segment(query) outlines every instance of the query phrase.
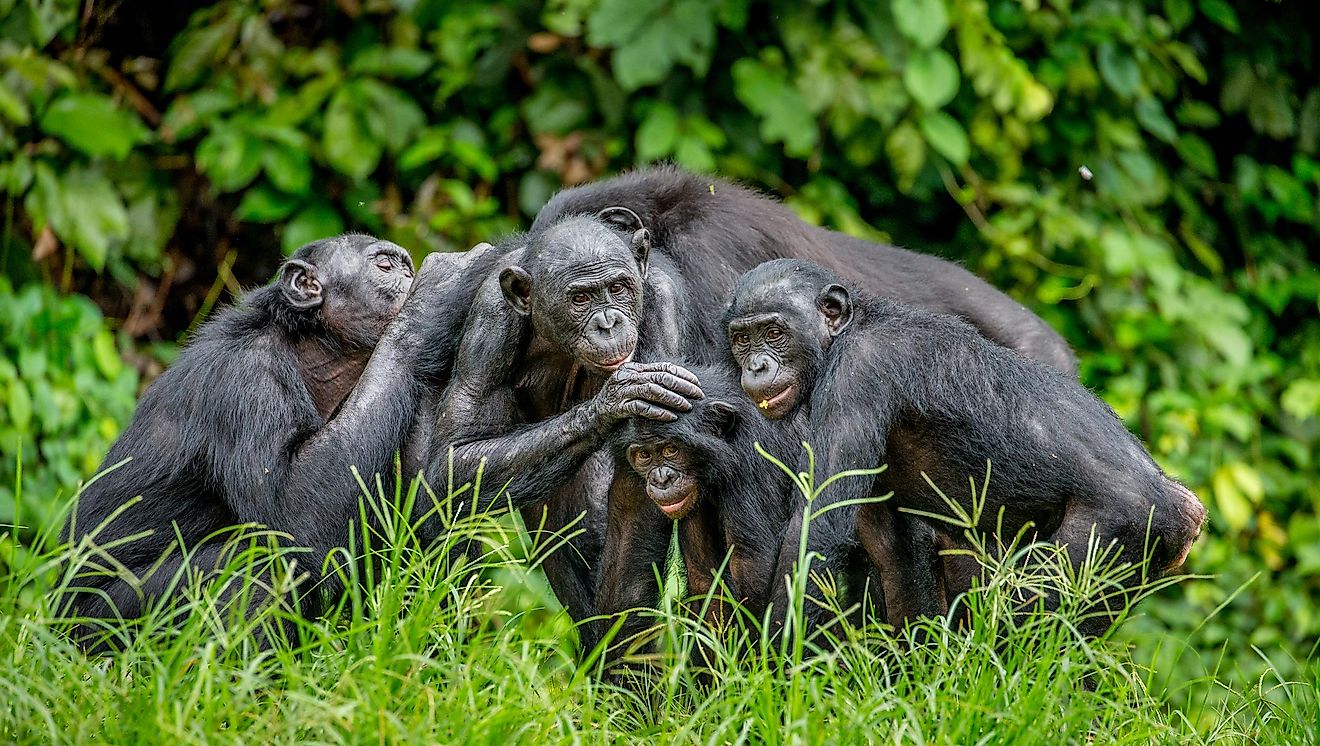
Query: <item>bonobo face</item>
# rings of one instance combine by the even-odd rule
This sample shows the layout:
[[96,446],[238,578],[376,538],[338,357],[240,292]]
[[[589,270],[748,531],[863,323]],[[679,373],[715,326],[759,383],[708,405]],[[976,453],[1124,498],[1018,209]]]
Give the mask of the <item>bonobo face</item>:
[[629,445],[626,452],[628,463],[638,475],[645,480],[647,494],[668,517],[677,521],[687,515],[696,505],[699,499],[698,481],[692,470],[692,464],[685,450],[669,439],[649,442],[639,442]]
[[846,290],[821,268],[800,260],[777,260],[762,265],[740,278],[725,320],[730,349],[739,367],[741,386],[767,418],[778,419],[787,415],[808,395],[831,342],[847,325],[851,317],[851,306]]
[[367,348],[373,347],[403,305],[413,280],[413,261],[404,249],[390,242],[359,234],[351,234],[312,243],[299,249],[283,267],[280,280],[286,300],[297,309],[319,309],[323,324],[341,341],[349,345]]
[[516,312],[530,317],[537,336],[555,346],[585,368],[607,376],[632,359],[638,340],[647,258],[650,246],[649,234],[644,228],[633,234],[630,242],[596,218],[569,218],[529,237],[522,265],[505,268],[500,277],[506,301]]

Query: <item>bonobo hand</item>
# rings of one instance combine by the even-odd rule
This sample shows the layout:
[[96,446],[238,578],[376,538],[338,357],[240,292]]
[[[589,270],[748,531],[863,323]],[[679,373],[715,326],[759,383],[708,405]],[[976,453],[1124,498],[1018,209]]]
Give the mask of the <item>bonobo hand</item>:
[[601,426],[608,427],[627,417],[643,417],[660,421],[676,421],[680,412],[690,411],[692,407],[690,400],[705,398],[696,376],[679,365],[662,362],[638,363],[629,362],[623,365],[608,378],[599,392],[591,401],[594,415]]
[[422,342],[417,335],[418,328],[433,324],[434,316],[457,289],[466,269],[472,261],[492,248],[491,244],[482,242],[466,252],[432,252],[425,257],[412,282],[408,296],[401,310],[389,327],[387,338],[397,344],[405,344],[411,341],[414,345]]

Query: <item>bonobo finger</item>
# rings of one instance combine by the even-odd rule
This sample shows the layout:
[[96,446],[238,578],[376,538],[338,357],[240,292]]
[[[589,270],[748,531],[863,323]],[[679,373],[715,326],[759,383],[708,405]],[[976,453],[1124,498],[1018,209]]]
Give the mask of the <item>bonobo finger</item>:
[[700,387],[686,379],[668,372],[653,371],[646,374],[645,379],[650,383],[658,385],[689,399],[699,399],[704,398],[704,393]]
[[671,411],[639,399],[629,399],[622,404],[621,410],[628,415],[650,419],[663,422],[672,422],[678,420],[678,415]]
[[699,387],[700,383],[699,378],[694,374],[682,366],[669,362],[662,362],[657,362],[635,363],[637,369],[642,372],[655,372],[666,373],[684,379],[695,386]]
[[692,405],[689,399],[662,385],[652,382],[648,382],[628,388],[627,395],[653,403],[661,405],[680,412],[686,412],[692,410]]

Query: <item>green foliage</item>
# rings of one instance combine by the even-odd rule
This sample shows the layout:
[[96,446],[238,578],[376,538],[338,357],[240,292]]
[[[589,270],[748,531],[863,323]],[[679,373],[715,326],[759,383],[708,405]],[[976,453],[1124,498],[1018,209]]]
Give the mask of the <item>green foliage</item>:
[[[0,386],[5,404],[0,410],[0,504],[0,525],[22,525],[22,535],[50,525],[55,511],[69,498],[80,481],[95,473],[102,457],[134,409],[138,380],[136,372],[122,361],[114,335],[106,329],[101,313],[85,296],[60,296],[50,288],[31,284],[15,292],[6,279],[0,276]],[[24,500],[21,515],[16,500],[21,455],[22,492],[42,498]]]
[[[1078,348],[1084,377],[1211,508],[1209,536],[1192,552],[1190,570],[1209,575],[1151,603],[1129,634],[1144,642],[1153,628],[1185,633],[1209,617],[1195,645],[1160,668],[1172,681],[1205,674],[1223,645],[1250,677],[1267,669],[1246,644],[1295,656],[1267,656],[1291,678],[1320,638],[1320,492],[1320,273],[1313,258],[1320,212],[1320,89],[1316,83],[1314,23],[1301,3],[1256,3],[1249,13],[1227,0],[894,0],[868,3],[723,0],[503,0],[496,3],[224,1],[199,9],[184,26],[155,29],[173,42],[157,55],[97,36],[108,20],[70,0],[0,2],[0,187],[5,194],[4,265],[69,287],[158,275],[168,246],[187,256],[209,253],[217,241],[243,252],[270,250],[243,238],[275,234],[284,249],[345,228],[373,231],[417,251],[462,248],[525,224],[556,188],[661,158],[739,178],[780,196],[809,221],[959,259],[1046,317]],[[275,257],[262,254],[243,264],[268,267]],[[199,230],[188,217],[219,214]]]

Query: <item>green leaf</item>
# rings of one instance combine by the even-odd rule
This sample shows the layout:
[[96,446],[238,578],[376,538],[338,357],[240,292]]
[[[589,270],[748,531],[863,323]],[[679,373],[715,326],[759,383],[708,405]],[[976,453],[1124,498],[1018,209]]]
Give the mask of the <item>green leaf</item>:
[[1164,142],[1174,144],[1178,138],[1178,134],[1172,122],[1166,115],[1160,102],[1152,96],[1147,96],[1138,100],[1134,108],[1137,121],[1148,131]]
[[263,151],[262,162],[266,175],[277,188],[292,195],[305,196],[310,192],[312,173],[309,157],[305,149],[267,145]]
[[6,84],[4,80],[0,78],[0,116],[19,126],[27,125],[30,121],[30,110],[26,101]]
[[943,0],[891,0],[891,8],[895,24],[902,34],[922,48],[932,48],[943,39],[949,30],[949,20]]
[[242,200],[235,212],[235,216],[240,220],[261,223],[273,223],[282,220],[291,214],[300,202],[296,198],[265,185],[259,185],[246,191]]
[[1194,15],[1194,11],[1191,0],[1164,0],[1163,4],[1164,8],[1164,14],[1172,27],[1176,30],[1180,30],[1190,23]]
[[40,123],[41,130],[63,140],[74,148],[92,157],[109,156],[117,160],[125,158],[134,146],[146,140],[149,133],[135,115],[116,107],[113,101],[105,96],[93,93],[70,93],[58,97],[43,113]]
[[770,66],[756,59],[744,58],[735,62],[732,69],[736,95],[741,102],[761,118],[760,131],[762,137],[768,141],[784,143],[786,154],[797,157],[809,156],[817,144],[819,134],[818,127],[807,102],[800,92],[790,84],[784,71],[775,63],[778,59],[776,53],[763,53],[762,58],[770,61]]
[[701,76],[708,67],[715,40],[714,10],[708,0],[604,0],[588,19],[588,42],[594,46],[614,47],[612,65],[615,78],[626,91],[663,81],[676,63],[683,63]]
[[431,55],[420,49],[374,45],[357,53],[349,65],[350,73],[405,79],[414,78],[426,72],[433,60]]
[[117,378],[123,367],[123,362],[116,347],[113,336],[108,330],[102,329],[93,337],[92,344],[93,357],[98,368],[104,377],[112,380]]
[[917,175],[924,166],[926,161],[927,147],[919,130],[910,121],[904,121],[891,132],[885,143],[885,151],[899,178],[899,187],[905,190],[911,187]]
[[357,111],[352,88],[347,86],[338,90],[332,98],[326,111],[323,133],[323,144],[327,161],[339,171],[357,180],[364,179],[374,171],[382,154],[382,144],[373,138],[366,123]]
[[959,166],[966,164],[970,156],[970,144],[966,132],[956,119],[944,112],[932,112],[922,117],[918,124],[919,129],[929,145],[952,163]]
[[1209,144],[1199,136],[1189,134],[1185,134],[1176,141],[1176,148],[1180,158],[1189,166],[1200,173],[1212,179],[1218,178],[1219,172],[1215,154]]
[[7,406],[10,421],[21,431],[26,431],[31,423],[33,411],[31,395],[21,379],[9,379],[8,385]]
[[25,208],[37,224],[48,224],[60,239],[73,246],[89,265],[98,272],[103,269],[111,246],[127,239],[130,229],[128,213],[114,186],[100,170],[93,167],[74,169],[58,176],[46,163],[38,163],[35,172],[35,185],[25,203]]
[[384,144],[389,152],[396,153],[402,150],[423,127],[426,122],[425,114],[415,101],[397,88],[373,79],[362,79],[346,87],[354,99],[354,105],[373,140]]
[[291,254],[304,245],[320,239],[340,234],[344,229],[342,220],[334,208],[324,202],[316,202],[303,209],[286,224],[282,237],[282,245],[285,255]]
[[1280,403],[1284,412],[1299,420],[1310,418],[1320,414],[1320,379],[1305,378],[1294,381],[1288,385],[1281,398]]
[[260,171],[262,154],[267,146],[259,140],[236,126],[227,124],[214,128],[198,145],[195,157],[198,168],[220,192],[225,193],[241,189],[252,181]]
[[1246,526],[1254,512],[1254,506],[1260,504],[1264,496],[1264,487],[1259,473],[1251,466],[1243,462],[1232,462],[1224,465],[1216,470],[1212,478],[1212,485],[1222,513],[1233,529],[1240,530]]
[[191,137],[205,127],[210,125],[222,114],[234,108],[239,103],[233,92],[217,89],[203,89],[192,94],[176,97],[162,117],[161,128],[168,131],[167,137],[177,140],[183,140]]
[[178,36],[171,46],[172,55],[164,83],[165,91],[170,92],[191,86],[196,83],[226,54],[233,48],[238,29],[238,19],[234,13],[226,13],[219,23],[212,23],[188,30]]
[[646,118],[637,130],[635,138],[638,162],[649,162],[666,156],[674,152],[678,138],[679,124],[678,112],[670,105],[663,103],[657,103],[650,108]]
[[1202,14],[1218,25],[1233,33],[1237,33],[1241,29],[1235,9],[1225,0],[1200,0],[1200,9]]
[[1112,43],[1107,42],[1100,45],[1097,57],[1098,66],[1102,77],[1112,90],[1126,98],[1130,98],[1136,93],[1141,80],[1141,73],[1138,64],[1129,51]]
[[957,65],[951,55],[939,48],[915,54],[909,61],[903,72],[903,83],[912,97],[927,110],[936,110],[950,102],[958,92],[960,79]]

